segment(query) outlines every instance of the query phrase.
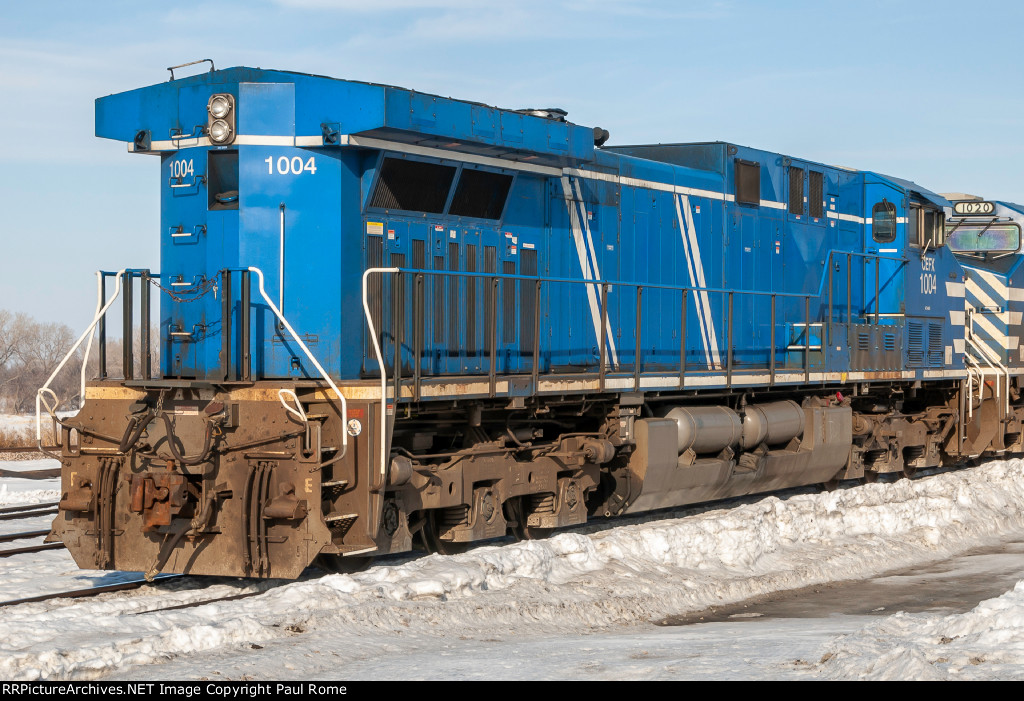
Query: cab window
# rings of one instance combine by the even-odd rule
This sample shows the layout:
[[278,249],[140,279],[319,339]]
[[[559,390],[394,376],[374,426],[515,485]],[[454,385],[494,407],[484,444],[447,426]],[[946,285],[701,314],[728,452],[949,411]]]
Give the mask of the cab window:
[[875,241],[881,243],[889,243],[895,241],[896,235],[896,209],[894,204],[884,199],[880,202],[875,204],[872,210],[872,236]]
[[945,221],[944,214],[941,210],[915,203],[908,209],[907,228],[907,238],[909,244],[922,248],[933,250],[945,244]]
[[946,231],[949,248],[955,252],[976,256],[981,258],[1000,257],[1021,250],[1021,229],[1015,222],[969,222],[961,221],[951,221],[946,227]]

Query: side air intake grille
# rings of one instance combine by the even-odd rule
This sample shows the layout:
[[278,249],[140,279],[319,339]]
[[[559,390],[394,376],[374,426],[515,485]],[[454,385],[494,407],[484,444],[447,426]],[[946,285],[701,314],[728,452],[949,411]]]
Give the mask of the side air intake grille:
[[943,346],[942,325],[938,323],[930,323],[928,326],[928,361],[931,366],[943,366]]
[[908,360],[910,364],[919,365],[924,362],[924,339],[923,324],[916,322],[908,322]]

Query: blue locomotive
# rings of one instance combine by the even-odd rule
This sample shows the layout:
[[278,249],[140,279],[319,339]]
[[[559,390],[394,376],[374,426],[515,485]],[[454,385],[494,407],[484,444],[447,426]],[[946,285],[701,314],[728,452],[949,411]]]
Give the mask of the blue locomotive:
[[[1024,293],[1017,296],[1021,208],[965,198],[962,218],[947,199],[906,180],[724,143],[607,146],[608,131],[572,124],[560,109],[504,109],[392,87],[282,71],[241,68],[214,70],[98,99],[95,132],[159,160],[161,269],[104,272],[96,318],[82,339],[100,338],[100,376],[87,382],[83,411],[62,422],[63,495],[54,529],[82,567],[262,577],[295,577],[314,561],[329,569],[352,568],[374,556],[418,547],[444,553],[509,533],[526,538],[596,518],[788,487],[903,472],[1021,448],[1018,342]],[[123,308],[124,377],[107,377],[105,313],[116,302]],[[160,324],[160,367],[132,352],[136,322],[144,350],[153,313]],[[986,220],[967,210],[993,207]],[[55,408],[44,387],[40,405]]]

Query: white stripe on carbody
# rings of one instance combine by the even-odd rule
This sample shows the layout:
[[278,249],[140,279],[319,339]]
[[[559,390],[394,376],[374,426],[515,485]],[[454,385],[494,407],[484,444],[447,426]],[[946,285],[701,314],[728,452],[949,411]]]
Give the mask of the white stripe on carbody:
[[[675,200],[678,221],[691,283],[696,287],[702,288],[707,287],[700,250],[688,197],[680,194]],[[721,362],[708,293],[704,290],[697,290],[694,294],[695,309],[697,310],[700,330],[705,349],[705,357],[709,367],[720,367]]]
[[[585,280],[600,280],[600,274],[596,267],[592,269],[587,252],[587,245],[585,241],[577,207],[580,203],[575,199],[570,178],[566,176],[561,178],[561,182],[566,199],[570,220],[570,225],[582,273]],[[591,284],[584,284],[595,332],[595,338],[601,339],[601,316],[597,285]],[[617,367],[618,361],[610,324],[608,328],[608,347],[612,366]]]

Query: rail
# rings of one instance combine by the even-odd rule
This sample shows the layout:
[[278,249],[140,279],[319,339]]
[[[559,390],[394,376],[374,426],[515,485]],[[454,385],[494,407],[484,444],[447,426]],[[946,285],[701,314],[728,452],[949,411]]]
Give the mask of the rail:
[[[124,269],[115,274],[116,285],[114,293],[110,300],[98,308],[91,323],[74,344],[36,393],[36,440],[39,451],[52,458],[60,460],[60,456],[44,450],[42,443],[41,410],[44,405],[49,415],[56,421],[56,412],[59,405],[59,397],[50,389],[50,385],[85,340],[92,335],[93,331],[104,318],[107,311],[116,299],[121,289],[121,281],[126,272]],[[47,395],[52,399],[52,405],[46,400]],[[102,303],[102,295],[103,285],[100,284],[101,293],[100,298]],[[83,364],[87,362],[87,357],[83,359]],[[84,401],[84,391],[81,399]]]
[[[821,300],[812,293],[790,293],[606,280],[601,281],[516,274],[502,274],[392,267],[368,269],[364,274],[363,303],[373,351],[381,373],[382,395],[386,397],[387,363],[380,339],[388,325],[375,323],[374,317],[382,320],[386,306],[392,310],[390,329],[393,366],[390,377],[396,388],[396,398],[403,384],[401,355],[406,348],[412,362],[411,395],[415,402],[421,397],[424,375],[422,360],[427,357],[424,323],[427,296],[425,279],[467,281],[463,293],[470,287],[484,292],[484,325],[477,324],[478,311],[469,309],[467,319],[456,321],[460,334],[469,325],[483,329],[488,381],[488,394],[495,397],[499,362],[499,297],[505,303],[503,327],[519,318],[520,356],[530,356],[529,369],[512,370],[502,374],[531,375],[535,388],[541,372],[541,303],[545,290],[562,285],[583,285],[594,292],[595,306],[592,313],[598,342],[597,377],[603,391],[611,375],[631,376],[633,391],[639,391],[646,352],[643,347],[644,295],[657,291],[675,294],[680,330],[678,359],[666,370],[679,373],[679,389],[687,388],[687,370],[696,369],[695,361],[689,361],[686,333],[688,308],[691,296],[704,316],[700,319],[707,371],[724,371],[727,386],[732,387],[737,366],[734,340],[736,299],[753,298],[766,300],[771,340],[766,347],[753,351],[767,356],[764,365],[745,364],[743,369],[768,371],[770,384],[775,385],[780,365],[777,356],[796,349],[803,358],[798,365],[784,364],[785,369],[802,369],[805,381],[809,380],[812,350],[821,351],[810,343],[811,329],[821,325]],[[631,295],[619,292],[624,289],[632,289],[635,299],[633,364],[625,364],[609,354],[609,337],[622,336],[623,326],[610,326],[608,296],[614,294],[624,309]],[[718,295],[726,312],[724,345],[707,342],[702,333],[716,323],[710,316],[709,295]],[[778,345],[776,341],[778,324],[787,322],[792,329],[802,328],[803,343]],[[387,294],[382,281],[370,289],[368,282],[371,275],[393,275],[394,283]],[[513,300],[525,298],[531,307],[528,319],[521,305],[508,306],[510,294]],[[396,305],[403,311],[410,295],[410,281],[412,309],[410,318],[394,313]],[[789,303],[788,314],[779,315],[780,299]],[[438,304],[437,294],[445,295],[436,284],[433,303]],[[633,366],[627,374],[622,372],[622,365]],[[600,296],[599,313],[596,308],[597,292]],[[409,335],[413,340],[410,348],[405,342]],[[529,344],[527,351],[522,348],[524,338]],[[457,314],[458,310],[449,308],[446,313]],[[458,299],[457,292],[446,298]]]
[[[382,274],[399,272],[400,268],[385,268],[378,267],[367,269],[362,276],[362,304],[366,321],[373,344],[380,371],[381,402],[380,439],[379,451],[380,459],[380,487],[384,486],[386,480],[387,464],[387,421],[386,417],[387,397],[386,390],[387,374],[382,352],[370,309],[368,297],[368,279],[371,274]],[[398,400],[398,386],[396,382],[395,404]]]
[[[818,289],[818,297],[825,296],[827,283],[828,313],[828,327],[825,332],[825,344],[831,341],[831,324],[836,323],[853,324],[853,284],[852,263],[854,258],[874,261],[874,295],[871,301],[874,307],[874,314],[868,312],[867,298],[863,308],[858,311],[858,315],[870,319],[873,315],[873,324],[879,325],[882,314],[879,307],[881,261],[885,260],[899,263],[899,267],[891,273],[897,274],[908,261],[905,257],[886,256],[877,254],[830,249],[826,261],[826,269],[823,273]],[[846,257],[846,310],[845,321],[835,322],[834,315],[834,301],[835,291],[833,274],[836,264],[834,260],[838,257]]]
[[[346,455],[348,446],[347,415],[348,417],[346,398],[331,378],[329,373],[325,370],[265,291],[263,271],[258,268],[250,266],[247,270],[257,275],[259,293],[282,325],[288,332],[339,399],[341,407],[342,419],[342,449],[339,454],[330,460],[320,464],[319,469],[342,459]],[[283,405],[284,397],[279,395]]]
[[[50,386],[82,345],[86,343],[80,374],[80,396],[84,402],[88,360],[93,346],[94,335],[98,337],[98,378],[108,379],[107,328],[106,316],[119,296],[123,301],[122,371],[124,380],[135,380],[134,321],[135,316],[134,281],[140,280],[140,314],[141,379],[147,381],[154,379],[150,341],[151,300],[150,284],[162,276],[145,269],[123,269],[117,272],[97,271],[97,305],[92,320],[36,393],[36,441],[38,450],[55,459],[61,459],[42,445],[42,416],[43,408],[55,421],[60,400]],[[222,313],[222,371],[224,380],[251,381],[251,291],[250,274],[256,274],[259,293],[282,327],[286,330],[340,401],[343,425],[347,425],[347,401],[330,376],[306,345],[265,290],[263,272],[257,267],[243,269],[224,269],[215,278],[195,283],[171,282],[172,286],[186,286],[188,290],[164,291],[174,295],[198,291],[196,298],[221,283]],[[232,345],[231,339],[232,273],[241,273],[241,351],[240,362],[234,378],[231,371]],[[343,458],[348,450],[348,432],[343,430],[341,451],[335,456],[317,467],[322,468]],[[281,401],[287,410],[309,424],[300,408],[297,412],[280,396]],[[113,294],[107,299],[106,280],[112,277],[115,283]],[[290,398],[299,406],[293,394]],[[193,333],[180,332],[189,337]]]
[[[1002,364],[1001,360],[984,345],[975,341],[973,331],[973,324],[969,323],[965,326],[965,338],[967,345],[991,370],[991,375],[997,378],[995,386],[995,398],[1003,400],[1003,415],[1008,415],[1010,411],[1010,392],[1011,374],[1008,368]],[[982,377],[988,373],[975,362]],[[965,359],[970,359],[972,354],[965,352]]]

